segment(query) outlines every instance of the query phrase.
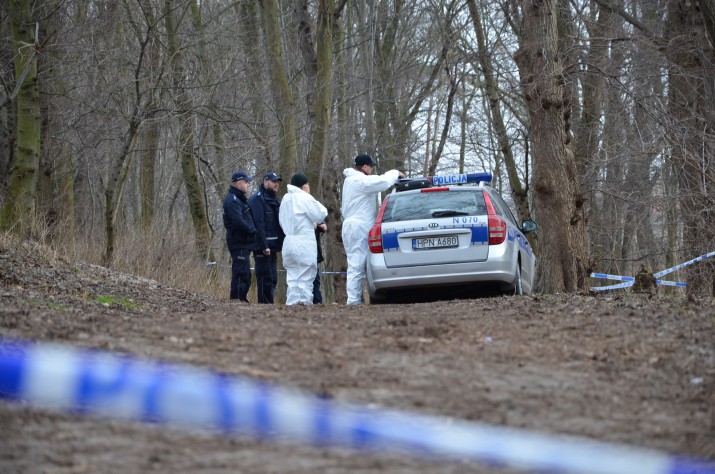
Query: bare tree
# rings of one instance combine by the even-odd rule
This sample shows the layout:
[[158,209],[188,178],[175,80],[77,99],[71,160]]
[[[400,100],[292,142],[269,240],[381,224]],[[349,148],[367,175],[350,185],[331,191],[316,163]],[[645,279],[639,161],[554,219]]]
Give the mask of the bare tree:
[[547,292],[574,291],[587,288],[589,280],[584,222],[582,217],[583,203],[579,190],[579,182],[571,142],[568,115],[570,111],[569,96],[564,84],[563,62],[559,47],[558,0],[522,0],[521,7],[523,12],[522,31],[522,44],[515,58],[521,74],[524,98],[529,111],[534,154],[534,183],[536,214],[543,217],[541,221],[539,281],[540,290]]
[[518,215],[520,219],[531,219],[528,198],[529,182],[522,184],[518,174],[518,167],[514,156],[512,152],[511,139],[504,120],[501,108],[501,94],[494,73],[490,51],[486,44],[486,37],[482,23],[481,14],[475,0],[468,0],[467,3],[477,40],[479,63],[484,79],[484,87],[489,103],[489,108],[491,116],[491,123],[499,145],[499,150],[502,155],[506,168],[512,196],[516,205]]
[[279,127],[279,167],[281,175],[290,176],[295,172],[298,160],[297,149],[298,144],[297,135],[294,97],[291,88],[283,56],[283,48],[281,42],[278,0],[263,0],[263,5],[265,22],[266,48],[268,52],[270,77],[273,91],[276,117]]
[[35,204],[41,143],[40,89],[37,71],[37,52],[38,44],[36,34],[39,25],[31,20],[31,0],[11,0],[8,5],[11,23],[14,48],[15,86],[10,98],[17,97],[16,115],[17,133],[15,161],[12,167],[7,195],[0,214],[0,228],[6,230],[11,229],[21,234],[29,233],[35,214]]
[[[669,45],[667,53],[671,63],[669,78],[670,91],[669,111],[673,120],[670,137],[680,192],[680,205],[683,222],[683,237],[686,257],[695,257],[711,250],[715,244],[715,232],[710,224],[715,216],[715,103],[715,87],[712,80],[712,71],[715,66],[713,46],[710,42],[706,27],[712,27],[712,18],[704,17],[696,4],[679,0],[669,0],[668,5],[668,18],[666,29]],[[715,266],[708,262],[701,265],[691,267],[688,273],[688,295],[715,294]]]
[[183,56],[177,37],[179,26],[175,18],[177,12],[183,18],[183,10],[189,5],[176,5],[173,0],[166,0],[165,4],[164,17],[167,36],[167,51],[170,58],[174,90],[174,102],[176,109],[176,117],[180,124],[177,139],[178,154],[180,159],[183,181],[186,188],[190,213],[194,227],[197,250],[201,257],[213,260],[210,254],[210,235],[208,222],[203,199],[203,192],[198,180],[196,158],[194,153],[195,135],[193,111],[194,107],[193,99],[185,84],[185,78],[188,73],[183,64]]
[[321,0],[319,3],[317,37],[317,55],[316,59],[317,71],[315,86],[317,93],[314,109],[315,122],[312,134],[311,147],[308,156],[308,178],[319,184],[318,190],[322,190],[323,173],[326,151],[328,147],[333,101],[333,39],[334,5],[333,0]]

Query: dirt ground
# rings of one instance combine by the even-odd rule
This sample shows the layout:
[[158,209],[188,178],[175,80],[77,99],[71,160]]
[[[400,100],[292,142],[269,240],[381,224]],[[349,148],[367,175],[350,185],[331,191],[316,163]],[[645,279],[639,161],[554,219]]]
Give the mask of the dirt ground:
[[[244,374],[344,401],[558,434],[573,435],[715,460],[715,305],[712,300],[693,302],[675,296],[614,293],[593,296],[537,295],[360,307],[335,304],[307,307],[248,305],[191,294],[152,281],[85,264],[48,260],[32,248],[0,248],[0,337],[54,342],[194,365],[234,374]],[[506,472],[497,468],[462,462],[428,463],[402,456],[374,456],[342,450],[215,436],[208,433],[175,431],[152,426],[35,410],[21,404],[0,401],[0,473],[249,473]],[[100,303],[98,296],[114,296],[115,303]]]

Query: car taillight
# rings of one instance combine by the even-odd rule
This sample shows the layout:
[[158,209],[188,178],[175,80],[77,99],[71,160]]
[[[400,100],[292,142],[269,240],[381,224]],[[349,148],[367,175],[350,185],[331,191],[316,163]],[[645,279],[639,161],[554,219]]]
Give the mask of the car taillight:
[[503,219],[498,216],[494,215],[490,215],[488,218],[488,225],[489,245],[497,245],[503,243],[506,237],[507,229],[506,223]]
[[507,232],[507,226],[505,221],[497,215],[488,193],[485,190],[483,193],[488,215],[488,241],[489,245],[497,245],[503,243],[506,238]]
[[381,232],[381,223],[375,223],[369,232],[368,237],[368,247],[370,252],[374,254],[378,254],[383,253],[382,237]]
[[383,253],[382,237],[381,232],[381,225],[386,206],[389,199],[388,197],[383,203],[378,213],[376,218],[375,223],[368,233],[368,248],[370,252],[374,254],[378,254]]

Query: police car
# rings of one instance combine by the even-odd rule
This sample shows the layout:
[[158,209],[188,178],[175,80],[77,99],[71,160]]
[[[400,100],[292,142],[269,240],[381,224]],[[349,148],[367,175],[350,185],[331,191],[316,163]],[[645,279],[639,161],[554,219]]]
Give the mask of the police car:
[[417,295],[434,288],[439,297],[449,296],[451,290],[494,290],[510,294],[523,294],[532,291],[535,269],[535,255],[525,235],[538,229],[533,220],[525,220],[519,225],[506,203],[490,185],[491,177],[490,173],[475,173],[425,179],[401,180],[383,202],[368,238],[367,282],[371,303],[385,303],[393,300],[395,296]]

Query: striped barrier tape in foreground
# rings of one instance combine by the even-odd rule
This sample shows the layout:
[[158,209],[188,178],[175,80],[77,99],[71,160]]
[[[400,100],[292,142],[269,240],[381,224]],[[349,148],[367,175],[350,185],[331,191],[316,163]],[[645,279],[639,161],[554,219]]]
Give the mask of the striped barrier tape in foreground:
[[164,424],[171,427],[212,430],[231,435],[242,435],[326,446],[339,446],[384,453],[397,452],[429,459],[466,460],[538,471],[604,474],[715,474],[715,464],[700,460],[673,456],[661,452],[582,439],[547,435],[526,431],[402,412],[341,404],[247,378],[227,375],[190,367],[52,345],[0,340],[0,397],[24,402],[36,407],[64,410],[75,413]]

